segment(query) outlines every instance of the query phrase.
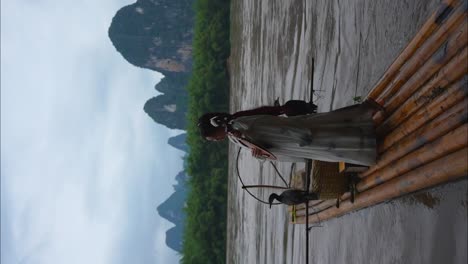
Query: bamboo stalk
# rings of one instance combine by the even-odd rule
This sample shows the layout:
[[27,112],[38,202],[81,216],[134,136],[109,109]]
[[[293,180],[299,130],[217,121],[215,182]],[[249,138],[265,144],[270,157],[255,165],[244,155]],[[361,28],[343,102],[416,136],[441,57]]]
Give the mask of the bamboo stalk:
[[[358,191],[361,192],[376,186],[425,164],[467,146],[468,124],[465,124],[459,127],[445,135],[407,155],[401,159],[392,164],[392,166],[387,166],[377,171],[366,177],[356,185]],[[296,208],[296,216],[304,215],[304,205],[300,208]],[[340,197],[341,201],[344,201],[350,198],[350,193],[347,192]],[[334,201],[330,201],[325,207],[329,207],[334,205]],[[314,208],[316,212],[324,210],[324,207],[321,208]]]
[[[328,208],[336,205],[336,200],[325,200],[324,202],[314,207],[309,206],[310,209],[312,209],[312,213],[310,214],[315,214],[322,211],[327,209]],[[303,209],[296,209],[296,216],[305,216],[305,207],[301,208]]]
[[[433,160],[440,158],[441,156],[449,154],[459,149],[467,146],[468,125],[466,123],[440,138],[407,155],[390,166],[388,166],[376,171],[363,179],[356,186],[358,192],[362,192],[385,182]],[[339,198],[343,201],[350,198],[350,193],[348,191]]]
[[421,46],[407,62],[400,68],[398,73],[392,81],[392,83],[379,94],[377,98],[377,102],[384,102],[389,100],[403,84],[405,84],[410,77],[413,76],[417,69],[419,69],[432,56],[437,55],[437,50],[440,50],[441,45],[446,41],[448,36],[453,32],[458,29],[458,26],[464,22],[466,18],[466,12],[464,4],[457,6],[455,10],[433,35],[428,38]]
[[[458,179],[467,175],[468,169],[468,149],[464,148],[447,156],[441,158],[409,172],[399,177],[395,178],[384,184],[378,186],[360,194],[353,204],[349,201],[342,202],[340,208],[336,208],[332,207],[319,213],[316,217],[309,217],[309,223],[322,221],[345,214],[351,211],[363,208],[422,189],[427,188],[449,181]],[[296,223],[300,224],[305,222],[305,216],[300,216],[296,218]]]
[[420,108],[439,94],[443,94],[446,86],[457,80],[462,76],[467,73],[468,67],[465,66],[467,58],[462,56],[457,56],[444,67],[428,82],[419,89],[390,116],[377,128],[377,134],[382,134],[383,131],[387,132],[392,130],[409,117]]
[[382,169],[377,171],[365,178],[356,185],[358,191],[362,192],[405,173],[425,164],[456,151],[467,146],[468,124],[465,124],[432,142],[398,160],[390,166],[387,166]]
[[372,166],[366,171],[358,175],[362,178],[367,176],[379,169],[380,169],[394,161],[419,148],[425,144],[432,141],[442,135],[464,123],[466,123],[467,117],[467,111],[466,106],[468,103],[468,99],[465,99],[426,124],[426,125],[418,129],[384,152],[379,158],[376,164]]
[[[444,46],[429,60],[420,68],[416,72],[406,83],[401,86],[400,90],[396,91],[394,96],[388,100],[384,107],[387,114],[394,112],[402,104],[429,79],[433,76],[434,73],[438,71],[455,55],[454,61],[461,61],[459,64],[460,68],[464,63],[468,55],[467,47],[468,39],[468,35],[463,34],[464,37],[456,38],[457,42],[448,42],[449,46]],[[462,51],[457,51],[462,47]],[[455,44],[452,46],[449,44]]]
[[441,23],[447,15],[447,14],[451,12],[454,7],[459,4],[459,1],[448,0],[441,3],[439,7],[436,12],[434,12],[410,42],[401,53],[395,60],[380,79],[373,90],[369,93],[367,97],[375,100],[382,92],[389,83],[398,72],[400,68],[414,53],[426,40],[434,31],[440,27]]
[[[325,201],[321,200],[318,200],[316,201],[309,201],[309,208],[311,208]],[[305,205],[303,204],[299,204],[295,206],[296,210],[296,212],[300,210],[304,210],[305,209]],[[292,212],[292,207],[294,206],[288,206],[288,212]]]
[[[310,206],[309,206],[308,210],[309,208],[309,214],[312,215],[324,210],[334,205],[330,205],[326,208],[324,208],[320,210],[317,210],[317,208]],[[296,217],[299,216],[305,216],[306,214],[306,210],[305,206],[300,210],[296,210]]]
[[[444,86],[449,84],[452,81],[458,79],[461,74],[466,73],[467,69],[466,53],[461,52],[461,53],[453,57],[450,60],[447,65],[441,67],[441,69],[425,84],[418,90],[416,89],[422,84],[420,79],[416,84],[412,83],[408,84],[413,86],[412,90],[416,90],[415,94],[420,94],[424,93],[426,89],[430,89],[430,87]],[[459,40],[467,43],[468,33],[468,28],[465,22],[460,30],[457,35],[460,37]],[[386,106],[386,110],[385,115],[387,115],[392,112],[396,109],[396,112],[401,111],[401,102],[397,102],[400,104],[393,103]],[[381,112],[377,112],[373,117],[375,125],[380,125],[384,120],[387,117]],[[393,118],[398,119],[401,118],[393,114]],[[404,115],[408,113],[402,113],[398,113]],[[400,100],[392,100],[394,102]],[[406,86],[401,88],[406,89]],[[409,108],[402,108],[406,110]],[[386,122],[389,122],[387,118]]]
[[[467,41],[466,22],[466,8],[457,1],[446,1],[446,5],[442,5],[438,12],[434,13],[395,61],[391,65],[368,96],[387,108],[385,113],[390,113],[396,110],[400,104],[415,92],[418,94],[410,99],[415,100],[427,95],[430,90],[436,87],[448,85],[464,73],[456,68],[443,69],[433,77],[429,84],[423,86],[421,91],[416,92],[428,79],[462,49],[465,53],[457,56],[458,62],[450,66],[460,65],[462,59],[467,57],[466,48]],[[402,177],[393,178],[401,174],[410,175],[415,167],[425,168],[429,165],[434,166],[432,161],[457,149],[467,145],[462,136],[468,131],[466,124],[435,141],[438,136],[466,122],[467,111],[460,103],[447,112],[437,117],[441,111],[433,108],[431,119],[420,119],[425,121],[416,126],[411,127],[413,133],[402,140],[398,146],[393,146],[383,156],[377,165],[385,166],[381,163],[389,163],[415,150],[397,163],[399,167],[392,169],[386,167],[378,173],[384,172],[388,169],[386,180],[392,179],[389,184]],[[443,95],[429,104],[436,107],[442,106],[449,107],[461,100],[460,93],[463,83],[459,82]],[[335,208],[335,200],[328,200],[319,204],[314,208],[318,213],[310,217],[310,222],[318,222],[319,218],[326,219],[329,212],[343,211],[343,202],[339,210]],[[385,124],[393,124],[385,127],[395,127],[406,119],[400,119],[407,115],[420,112],[416,101],[412,101],[413,106],[408,103],[402,108],[404,115],[400,113],[393,115],[393,119]],[[301,208],[296,207],[296,223],[305,222],[305,206]],[[436,160],[437,165],[447,164],[446,159],[452,155]],[[358,186],[358,190],[370,187],[363,180]],[[456,89],[456,100],[446,95]],[[452,167],[447,169],[449,177],[458,167]],[[420,128],[422,124],[435,117],[437,118]],[[435,176],[432,183],[445,176]],[[348,198],[350,193],[346,193],[341,198]],[[466,160],[466,147],[462,161]],[[383,121],[382,117],[377,116],[377,121]],[[407,186],[393,186],[403,189]],[[393,192],[398,191],[398,188],[393,188]],[[456,27],[461,23],[464,23],[461,27]],[[424,109],[426,113],[432,110]],[[435,172],[432,166],[430,172]],[[370,174],[370,170],[363,175]],[[456,11],[451,10],[456,6]],[[457,30],[457,34],[451,34]],[[461,103],[467,103],[466,99]],[[445,100],[451,100],[448,104]],[[464,169],[466,175],[466,163]],[[375,189],[363,193],[369,193]],[[351,204],[348,200],[345,204]],[[358,199],[361,200],[361,194]],[[383,188],[379,186],[375,188]]]
[[[432,87],[439,86],[443,86],[450,81],[458,79],[461,74],[467,73],[468,65],[467,61],[468,53],[467,42],[468,44],[468,32],[465,32],[464,37],[462,38],[464,42],[464,48],[455,55],[446,66],[441,66],[437,63],[429,62],[422,67],[397,93],[388,103],[385,107],[385,117],[382,112],[378,112],[373,116],[374,124],[378,127],[377,134],[381,135],[390,131],[400,122],[401,122],[410,115],[404,111],[410,109],[414,111],[418,108],[404,107],[406,108],[399,107],[405,103],[409,103],[413,100],[417,100],[419,96]],[[430,77],[435,71],[439,71],[431,77]],[[392,115],[386,119],[384,118],[390,114]],[[465,31],[468,29],[468,28],[465,24]],[[424,84],[419,90],[417,89],[423,84]]]
[[[401,107],[403,108],[402,112],[397,114],[401,117],[405,112],[408,116],[412,114],[412,116],[395,129],[390,132],[379,145],[379,153],[382,153],[404,137],[408,135],[420,127],[425,123],[434,118],[464,98],[468,96],[468,76],[465,75],[465,77],[453,84],[445,90],[442,91],[442,94],[429,103],[426,107],[420,108],[413,114],[412,107],[417,108],[421,106],[420,100],[413,98],[406,103]],[[428,96],[423,97],[419,97],[428,100],[433,100]],[[462,67],[457,67],[458,69],[462,69],[462,71],[467,71]],[[389,119],[393,117],[389,117]]]

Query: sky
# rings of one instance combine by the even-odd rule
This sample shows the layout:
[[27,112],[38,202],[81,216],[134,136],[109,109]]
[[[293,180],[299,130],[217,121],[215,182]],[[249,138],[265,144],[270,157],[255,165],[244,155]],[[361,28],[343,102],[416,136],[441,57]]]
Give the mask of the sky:
[[113,263],[178,263],[179,254],[165,246],[165,232],[174,225],[159,217],[155,208],[172,194],[176,175],[182,168],[183,153],[167,145],[168,138],[180,134],[181,130],[170,130],[154,122],[143,110],[144,103],[157,94],[153,86],[162,78],[161,74],[131,65],[116,51],[108,37],[107,31],[116,10],[135,1],[96,0],[1,0],[1,264],[49,263]]

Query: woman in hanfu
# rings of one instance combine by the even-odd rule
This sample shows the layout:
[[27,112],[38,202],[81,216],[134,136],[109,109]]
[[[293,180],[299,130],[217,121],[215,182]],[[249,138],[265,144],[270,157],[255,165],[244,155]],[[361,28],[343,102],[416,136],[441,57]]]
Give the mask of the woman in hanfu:
[[375,129],[371,114],[376,110],[375,103],[366,100],[366,102],[324,113],[304,113],[292,116],[280,116],[286,111],[277,111],[265,112],[260,108],[236,113],[231,115],[226,113],[208,113],[201,117],[198,124],[202,136],[208,140],[221,140],[228,136],[234,143],[251,149],[253,156],[259,158],[267,158],[280,161],[304,161],[308,159],[335,162],[343,161],[349,163],[369,166],[376,163],[376,145]]

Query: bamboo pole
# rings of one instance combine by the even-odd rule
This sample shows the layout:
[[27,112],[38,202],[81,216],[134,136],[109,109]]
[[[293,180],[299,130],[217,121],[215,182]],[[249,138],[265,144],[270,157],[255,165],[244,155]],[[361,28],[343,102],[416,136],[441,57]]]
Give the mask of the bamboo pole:
[[[411,107],[417,108],[421,105],[420,100],[413,98],[401,107],[405,110],[401,110],[412,116],[396,128],[389,133],[387,135],[378,147],[380,153],[382,153],[394,144],[440,114],[468,96],[468,76],[465,77],[453,84],[442,92],[442,94],[429,103],[426,107],[420,108],[413,114]],[[421,98],[425,100],[432,100],[432,98],[426,96]],[[456,67],[464,71],[463,67]]]
[[375,88],[369,93],[367,97],[375,100],[382,92],[389,83],[398,72],[400,68],[414,53],[426,40],[434,31],[440,27],[441,23],[445,20],[447,16],[459,3],[459,1],[448,0],[441,3],[439,7],[436,12],[434,12],[410,42],[401,53],[395,60],[383,75],[375,86]]
[[454,56],[451,61],[436,74],[425,84],[403,103],[389,116],[380,125],[377,129],[377,134],[382,134],[382,132],[391,131],[402,122],[410,117],[415,112],[426,103],[442,92],[446,86],[457,80],[462,76],[467,73],[467,63],[466,59],[468,56],[468,51],[465,47],[463,51]]
[[[359,192],[362,192],[367,190],[412,170],[416,168],[467,146],[468,142],[467,138],[468,132],[468,124],[465,124],[459,127],[445,135],[415,151],[410,153],[401,159],[392,164],[392,166],[387,166],[382,169],[377,171],[366,177],[359,182],[356,187]],[[299,208],[296,207],[296,216],[305,215],[303,211],[305,207]],[[340,197],[341,201],[349,200],[351,194],[347,192]]]
[[[312,209],[312,214],[315,214],[322,211],[327,209],[328,208],[336,205],[336,199],[332,199],[334,200],[326,200],[318,205],[313,207],[309,206],[310,209]],[[304,206],[300,209],[296,209],[296,216],[305,216],[305,208]]]
[[[309,214],[312,215],[324,210],[332,206],[333,205],[329,205],[325,208],[323,208],[319,210],[316,207],[312,206],[309,205]],[[302,209],[296,209],[296,217],[299,216],[305,216],[307,212],[305,211],[307,211],[305,206],[303,206]]]
[[[422,165],[467,146],[468,125],[465,122],[465,124],[452,131],[440,138],[407,155],[393,164],[375,172],[365,178],[356,185],[358,191],[361,192],[373,187],[416,168]],[[325,206],[318,207],[317,205],[324,201],[317,201],[316,203],[308,206],[318,212],[335,205],[335,200],[330,200],[324,204]],[[304,211],[305,207],[301,203],[300,207],[296,206],[296,216],[305,215]],[[349,191],[341,196],[341,201],[344,201],[350,198]]]
[[446,40],[448,36],[458,28],[458,26],[464,22],[467,16],[464,4],[457,6],[454,12],[453,11],[436,32],[432,35],[420,46],[409,60],[405,61],[404,65],[399,69],[398,73],[392,81],[390,85],[380,92],[377,98],[376,102],[384,102],[389,100],[395,93],[416,71],[418,69],[436,52]]
[[[385,73],[368,96],[386,108],[386,114],[397,111],[379,128],[379,132],[388,132],[396,127],[393,142],[385,148],[385,152],[376,165],[361,176],[369,176],[356,186],[361,192],[383,182],[386,182],[359,195],[354,205],[348,201],[341,203],[340,209],[334,208],[335,200],[326,200],[313,208],[319,212],[309,217],[312,223],[345,213],[354,208],[358,209],[413,191],[466,175],[467,171],[467,147],[466,134],[468,133],[467,116],[466,80],[460,81],[450,86],[445,92],[434,97],[431,93],[434,88],[448,85],[459,78],[466,70],[467,45],[468,39],[466,23],[466,4],[459,5],[459,1],[449,1],[445,7],[443,6],[432,16]],[[296,209],[296,223],[304,223],[306,219],[304,209]],[[380,124],[384,117],[378,114],[374,118]],[[341,198],[348,199],[350,193],[345,193]],[[386,137],[383,142],[391,142],[390,137]],[[421,98],[430,98],[425,102],[421,103]],[[427,103],[427,109],[420,108]],[[442,68],[450,60],[449,66]],[[413,114],[410,121],[407,117]],[[455,131],[447,132],[457,127]],[[451,10],[456,6],[455,12]],[[388,166],[392,161],[392,167]],[[447,108],[446,112],[441,114]]]
[[[386,115],[391,114],[428,80],[448,62],[450,61],[452,57],[457,56],[466,59],[466,49],[468,41],[468,37],[466,23],[462,23],[462,25],[458,28],[456,33],[452,34],[449,38],[432,56],[432,57],[423,64],[415,66],[411,70],[407,70],[397,77],[388,89],[386,94],[383,94],[379,97],[384,104]],[[384,119],[384,116],[382,112],[378,112],[374,117],[374,122],[379,126]],[[460,60],[460,58],[456,58],[455,60]],[[412,75],[408,75],[409,72]],[[459,51],[461,49],[464,51]]]
[[444,156],[454,152],[467,146],[468,124],[465,124],[432,142],[398,160],[390,166],[387,166],[382,169],[377,171],[365,178],[356,185],[357,189],[360,193],[364,191],[410,171],[418,167]]
[[[385,183],[360,194],[353,204],[349,201],[344,201],[339,208],[332,207],[317,214],[317,217],[309,217],[309,223],[312,223],[325,220],[345,214],[351,211],[363,208],[422,189],[432,187],[445,182],[455,180],[466,176],[468,171],[468,149],[464,148],[447,156],[441,158],[409,172],[399,177],[393,179]],[[301,224],[305,222],[305,216],[300,216],[296,218],[296,223]]]
[[425,144],[434,140],[440,136],[445,134],[467,121],[467,110],[466,106],[468,103],[468,99],[465,99],[426,124],[426,125],[418,129],[384,152],[379,158],[376,164],[372,166],[366,171],[358,175],[362,178],[367,176],[379,169],[380,169],[394,161],[419,148]]
[[[309,201],[309,208],[312,208],[317,205],[325,201],[323,200],[319,200],[315,201]],[[303,204],[297,204],[299,205],[295,205],[296,211],[296,212],[300,210],[304,210],[305,209],[305,205]],[[293,211],[292,207],[294,206],[288,206],[288,212],[292,212]]]
[[[424,79],[417,82],[411,82],[403,87],[401,88],[405,90],[408,86],[415,91],[411,99],[425,93],[429,89],[441,86],[443,87],[458,79],[462,74],[467,72],[467,66],[468,68],[466,57],[466,49],[453,57],[446,65],[442,66],[438,72],[430,78],[430,79],[427,83],[423,84]],[[382,125],[386,127],[387,126],[382,123],[389,122],[388,115],[394,111],[398,113],[398,114],[393,113],[390,118],[401,119],[401,115],[408,117],[407,112],[400,112],[403,110],[413,109],[413,111],[418,108],[403,108],[400,106],[404,101],[397,100],[393,98],[392,104],[386,105],[385,114],[378,112],[373,116],[374,122],[377,126]],[[463,32],[463,36],[465,43],[468,43],[467,39],[468,37],[468,28],[465,23]],[[422,85],[420,90],[416,89]],[[396,105],[395,101],[398,101],[398,105]]]

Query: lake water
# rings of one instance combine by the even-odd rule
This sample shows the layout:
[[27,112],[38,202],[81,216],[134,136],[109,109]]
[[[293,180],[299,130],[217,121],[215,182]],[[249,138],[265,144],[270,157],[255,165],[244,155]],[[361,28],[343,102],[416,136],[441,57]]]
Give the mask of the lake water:
[[[232,0],[231,21],[231,33],[232,53],[230,60],[231,84],[231,112],[269,104],[279,97],[281,102],[291,99],[308,99],[311,79],[311,60],[315,57],[315,75],[314,86],[317,91],[315,98],[321,112],[353,104],[353,96],[365,96],[438,5],[438,1],[393,1],[389,0],[371,1],[340,1]],[[309,254],[311,263],[467,263],[467,180],[465,179],[367,208],[323,223],[321,227],[313,228],[310,234]],[[305,263],[305,226],[289,224],[289,217],[285,206],[275,206],[270,210],[267,205],[261,204],[242,190],[236,174],[237,147],[230,145],[230,171],[228,187],[228,222],[227,263]],[[239,170],[245,184],[265,184],[282,185],[270,162],[261,162],[251,157],[248,151],[242,150],[239,160]],[[282,176],[289,177],[291,167],[290,163],[277,164]],[[254,194],[265,200],[272,190],[252,189]],[[298,168],[305,166],[297,163]]]

